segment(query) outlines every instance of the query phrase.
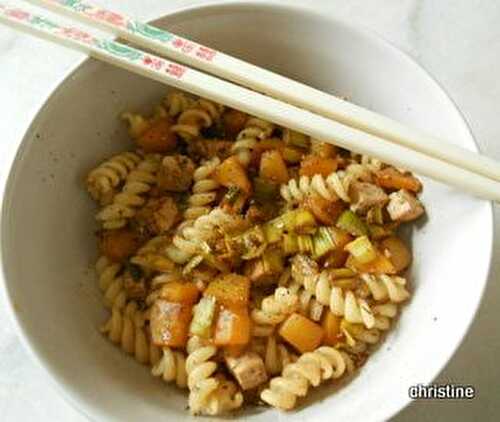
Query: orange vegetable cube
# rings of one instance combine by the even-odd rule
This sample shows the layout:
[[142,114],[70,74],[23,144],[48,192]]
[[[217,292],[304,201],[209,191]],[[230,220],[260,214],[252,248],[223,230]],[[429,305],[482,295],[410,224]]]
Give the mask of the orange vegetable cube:
[[229,139],[234,139],[238,134],[243,129],[248,118],[247,114],[235,109],[231,109],[223,114],[222,119],[226,135]]
[[243,192],[249,196],[253,188],[249,180],[245,169],[240,162],[237,156],[230,156],[217,167],[214,173],[214,179],[222,185],[229,188],[235,186],[239,188]]
[[307,155],[301,162],[299,175],[303,176],[307,176],[311,177],[316,174],[320,174],[324,177],[326,177],[337,170],[338,163],[335,158],[324,158],[314,155]]
[[289,176],[286,164],[281,154],[278,150],[274,149],[274,150],[265,151],[261,156],[260,165],[259,176],[263,179],[267,180],[272,183],[278,184],[285,183],[289,180]]
[[341,338],[341,334],[340,327],[341,318],[340,318],[328,310],[325,314],[322,321],[322,326],[325,334],[323,340],[323,344],[330,346],[334,346],[338,343]]
[[344,211],[345,207],[343,201],[338,200],[334,201],[330,201],[317,194],[311,194],[306,199],[305,207],[311,211],[318,221],[324,224],[329,226],[333,226],[342,212]]
[[150,320],[151,334],[153,343],[158,346],[179,347],[185,347],[188,337],[189,327],[192,316],[192,306],[190,305],[172,302],[162,299],[157,299],[152,307]]
[[415,193],[419,192],[422,188],[422,184],[418,179],[411,175],[404,174],[392,167],[389,167],[384,169],[377,172],[375,176],[377,185],[381,187],[393,190],[397,190],[404,189]]
[[249,300],[250,288],[250,281],[248,277],[243,276],[236,274],[227,274],[212,281],[208,286],[204,292],[204,296],[211,296],[215,297],[218,303],[222,305],[241,307],[247,306]]
[[214,338],[214,344],[221,346],[231,346],[244,345],[248,343],[250,339],[250,320],[247,309],[246,307],[222,306],[219,311]]
[[324,331],[322,327],[305,317],[297,313],[294,313],[288,317],[279,329],[279,333],[281,337],[301,353],[309,352],[315,350],[322,342],[324,335]]
[[180,303],[185,304],[193,304],[197,302],[199,295],[199,291],[194,283],[178,281],[174,281],[166,284],[163,286],[160,292],[160,297],[170,302]]
[[100,246],[103,254],[112,261],[119,262],[123,261],[133,255],[139,247],[140,241],[138,234],[129,229],[119,229],[115,230],[111,230],[103,231],[101,235]]
[[176,135],[170,129],[172,122],[169,118],[163,118],[153,123],[145,132],[140,135],[136,142],[138,146],[142,148],[145,152],[152,153],[165,153],[172,150],[176,147],[177,143]]

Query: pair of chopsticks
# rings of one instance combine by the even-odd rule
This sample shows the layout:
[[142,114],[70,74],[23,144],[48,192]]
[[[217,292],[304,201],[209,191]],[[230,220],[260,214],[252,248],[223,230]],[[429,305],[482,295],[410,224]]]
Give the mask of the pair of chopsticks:
[[[174,62],[113,40],[99,38],[77,27],[60,25],[46,18],[16,7],[10,7],[0,3],[0,21],[14,28],[88,54],[95,58],[180,89],[248,113],[313,137],[415,172],[489,200],[500,201],[500,163],[488,158],[411,129],[395,121],[305,85],[129,17],[79,0],[28,0],[29,2],[78,20],[95,27],[107,30],[130,42],[176,61]],[[194,67],[208,73],[201,72],[185,65]]]

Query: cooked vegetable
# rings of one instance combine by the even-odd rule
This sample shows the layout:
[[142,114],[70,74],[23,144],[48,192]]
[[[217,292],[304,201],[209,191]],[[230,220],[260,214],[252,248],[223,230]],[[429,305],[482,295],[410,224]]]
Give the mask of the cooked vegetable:
[[344,266],[349,256],[349,253],[342,249],[335,249],[327,254],[323,259],[323,264],[325,268],[330,268],[335,269]]
[[284,161],[282,156],[278,150],[270,150],[264,152],[261,157],[260,164],[259,177],[270,182],[270,183],[279,184],[286,183],[289,179],[287,167]]
[[108,230],[102,232],[101,234],[100,247],[104,255],[112,261],[117,262],[121,262],[125,260],[136,252],[140,245],[140,240],[138,234],[129,229],[125,228],[124,229]]
[[229,188],[235,186],[247,195],[251,195],[252,187],[245,169],[240,162],[237,156],[231,156],[223,161],[216,169],[213,176],[215,180],[224,186]]
[[285,128],[283,134],[283,140],[284,140],[286,144],[296,146],[304,149],[309,148],[310,142],[310,140],[308,136],[292,130],[287,128]]
[[297,148],[296,148],[288,146],[283,149],[282,154],[285,161],[289,163],[295,164],[300,162],[303,156],[303,151]]
[[323,158],[316,155],[308,155],[302,159],[299,174],[302,176],[307,176],[312,177],[316,174],[319,174],[326,178],[332,173],[336,171],[338,163],[336,159],[332,158]]
[[400,273],[399,272],[405,269],[410,265],[411,261],[411,254],[409,250],[403,241],[396,236],[392,236],[382,240],[380,244],[380,248],[384,255],[388,257],[394,266],[396,272]]
[[383,225],[369,224],[368,227],[370,238],[377,240],[386,237],[390,236],[393,234],[393,230],[388,226],[387,225]]
[[376,258],[370,262],[365,264],[358,262],[354,256],[350,255],[345,265],[349,268],[357,272],[362,273],[375,273],[379,274],[383,273],[390,274],[396,274],[395,267],[389,259],[379,252],[377,252]]
[[285,231],[290,232],[305,234],[315,231],[316,225],[315,219],[311,212],[307,210],[298,208],[298,209],[286,212],[278,217],[266,223],[263,228],[266,238],[269,243],[273,243],[281,240],[281,236]]
[[348,278],[356,276],[356,272],[348,268],[338,268],[334,269],[333,269],[329,271],[330,276],[334,279],[337,279]]
[[322,342],[324,335],[324,331],[322,327],[305,317],[297,313],[293,313],[285,320],[279,330],[280,336],[297,350],[302,353],[310,352],[316,349]]
[[212,328],[214,321],[216,306],[216,299],[212,296],[205,296],[194,306],[193,311],[193,316],[190,327],[190,333],[204,338],[210,338],[212,334]]
[[189,304],[194,304],[198,299],[199,295],[199,291],[194,283],[189,282],[173,281],[164,285],[161,289],[159,296],[164,299],[170,302]]
[[154,303],[151,310],[150,323],[152,340],[155,345],[165,347],[184,347],[187,341],[190,321],[192,316],[192,305],[171,302],[163,299],[157,299]]
[[229,204],[234,204],[238,199],[241,193],[241,191],[239,187],[235,186],[230,186],[232,187],[229,187],[225,195],[224,196],[224,201]]
[[224,306],[219,310],[214,338],[214,343],[219,346],[227,346],[244,345],[248,343],[250,339],[250,320],[247,309],[246,307]]
[[345,210],[340,216],[337,221],[336,226],[341,229],[342,229],[355,236],[364,236],[368,235],[368,229],[366,225],[360,217],[350,210]]
[[254,194],[253,197],[257,202],[261,203],[265,203],[269,201],[275,201],[279,196],[279,184],[270,183],[269,181],[259,177],[253,179]]
[[357,262],[362,264],[366,264],[372,261],[377,257],[377,253],[374,247],[366,235],[356,238],[356,239],[345,246],[345,249],[355,258]]
[[286,255],[291,255],[297,253],[313,253],[315,245],[313,237],[310,235],[299,235],[292,233],[287,234],[283,235],[283,250]]
[[397,190],[403,189],[417,193],[421,191],[422,185],[420,181],[416,178],[411,175],[406,175],[400,172],[391,166],[386,168],[378,171],[375,176],[376,182],[380,187],[388,189]]
[[137,138],[137,145],[148,153],[165,153],[173,150],[177,144],[177,138],[174,132],[169,129],[173,124],[170,118],[163,118],[156,121],[144,132]]
[[317,259],[334,250],[337,246],[334,236],[330,228],[328,227],[320,227],[317,231],[313,237],[314,249],[313,258]]
[[322,325],[324,332],[323,344],[330,346],[334,346],[341,340],[342,334],[341,336],[340,326],[341,318],[329,311],[325,312],[322,321]]
[[226,134],[230,139],[234,139],[238,134],[243,129],[248,118],[248,115],[240,111],[232,109],[225,112],[222,116],[222,120]]
[[215,279],[215,280],[210,283],[204,292],[204,297],[214,296],[219,304],[230,306],[238,306],[242,307],[247,305],[249,300],[250,286],[250,281],[247,277],[232,273]]
[[330,201],[317,194],[310,194],[306,199],[305,203],[305,207],[311,211],[316,219],[320,222],[326,225],[334,225],[337,220],[346,207],[343,202],[339,200],[335,201]]

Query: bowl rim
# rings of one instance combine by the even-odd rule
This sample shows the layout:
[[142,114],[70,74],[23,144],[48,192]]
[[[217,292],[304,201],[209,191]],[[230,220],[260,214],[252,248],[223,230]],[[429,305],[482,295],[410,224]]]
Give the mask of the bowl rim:
[[[151,23],[166,18],[180,18],[193,12],[212,12],[255,8],[298,13],[314,19],[319,19],[344,28],[384,47],[389,48],[425,76],[443,96],[460,119],[459,122],[464,135],[469,139],[471,151],[480,152],[480,147],[465,116],[447,91],[427,69],[407,53],[375,31],[365,26],[348,22],[337,14],[322,14],[318,8],[294,3],[283,3],[278,0],[211,0],[205,3],[186,5],[166,12],[147,21]],[[6,297],[8,313],[15,326],[18,337],[32,359],[41,368],[56,391],[76,410],[90,420],[109,416],[96,407],[75,388],[68,385],[52,368],[54,364],[43,357],[38,351],[38,347],[31,339],[23,321],[17,311],[13,296],[7,280],[4,258],[5,242],[1,241],[0,250],[0,281]],[[33,111],[31,122],[23,134],[9,169],[1,179],[5,187],[0,214],[0,240],[4,237],[6,220],[5,216],[7,205],[5,199],[10,196],[12,188],[13,170],[24,147],[25,141],[34,128],[39,117],[48,103],[65,85],[86,61],[93,59],[87,55],[75,60],[73,65],[58,79],[54,82],[40,102],[38,108]],[[488,255],[487,263],[479,279],[484,280],[475,308],[468,321],[463,327],[462,332],[439,365],[433,376],[423,384],[430,384],[436,379],[455,354],[469,332],[483,301],[485,291],[489,281],[492,263],[494,232],[494,209],[492,201],[480,200],[488,204],[490,217],[483,223],[488,225],[487,236]],[[392,402],[385,419],[390,419],[407,407],[413,400],[408,398]]]

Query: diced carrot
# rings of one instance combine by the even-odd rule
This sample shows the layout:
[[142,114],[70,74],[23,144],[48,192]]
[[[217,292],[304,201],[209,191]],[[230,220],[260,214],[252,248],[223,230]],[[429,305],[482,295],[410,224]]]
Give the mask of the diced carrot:
[[126,229],[109,230],[102,232],[100,244],[100,247],[104,255],[111,260],[117,262],[121,262],[134,254],[140,246],[140,240],[138,234],[129,229],[125,228]]
[[392,167],[388,167],[376,173],[376,184],[383,188],[394,190],[398,190],[403,189],[408,190],[412,192],[420,192],[422,188],[422,184],[418,179],[411,175],[407,175],[403,174]]
[[185,304],[193,304],[197,302],[199,295],[199,291],[195,284],[191,282],[172,281],[168,283],[163,286],[160,292],[160,297],[170,302],[180,303]]
[[299,175],[312,177],[316,174],[320,174],[324,177],[326,177],[337,170],[337,160],[333,158],[324,158],[314,155],[307,155],[301,162]]
[[145,152],[152,153],[165,153],[174,149],[177,144],[177,139],[175,134],[170,129],[173,123],[170,118],[162,118],[153,123],[137,140],[137,145],[142,148]]
[[231,346],[244,345],[248,343],[250,339],[250,320],[247,309],[246,307],[234,307],[222,306],[219,311],[216,326],[214,341],[215,344],[221,346]]
[[264,152],[261,157],[260,163],[260,167],[259,176],[263,179],[268,180],[269,182],[278,184],[285,183],[289,180],[289,177],[287,167],[280,152],[275,149]]
[[228,137],[231,139],[235,139],[239,132],[243,129],[248,118],[247,114],[237,110],[231,109],[223,114],[222,119],[226,135]]
[[152,307],[150,323],[152,340],[154,344],[158,346],[179,347],[184,347],[187,341],[190,321],[192,317],[192,306],[190,305],[172,302],[162,299],[157,299]]
[[340,323],[341,319],[330,311],[328,310],[325,314],[322,321],[322,325],[325,335],[323,339],[323,344],[330,346],[335,346],[339,342],[341,338]]
[[279,333],[281,337],[300,352],[303,353],[315,350],[322,342],[324,335],[324,331],[322,327],[305,317],[297,313],[294,313],[288,317],[279,329]]
[[346,267],[351,269],[357,272],[364,273],[373,273],[378,274],[382,273],[389,274],[395,274],[396,270],[392,262],[384,255],[378,252],[376,258],[372,261],[368,263],[364,264],[358,262],[351,254],[346,263]]
[[405,269],[410,265],[411,261],[411,254],[407,247],[401,239],[395,236],[390,236],[381,241],[380,248],[384,254],[387,256],[394,266],[396,272],[399,272]]
[[230,306],[237,306],[242,307],[247,306],[249,300],[250,286],[250,281],[248,277],[243,276],[236,274],[228,274],[212,281],[208,286],[204,292],[204,296],[214,296],[219,304]]
[[261,159],[263,153],[270,150],[279,150],[283,155],[285,147],[285,143],[281,139],[277,138],[268,138],[262,140],[258,142],[252,150],[250,162],[250,167],[255,168],[259,168],[260,163]]
[[214,173],[214,179],[222,185],[229,188],[235,186],[247,195],[250,195],[252,190],[251,182],[249,180],[245,169],[240,162],[237,156],[231,156],[221,163],[216,169]]
[[334,201],[330,201],[317,194],[312,194],[307,197],[305,204],[306,208],[308,208],[320,222],[326,225],[333,226],[342,212],[344,211],[345,207],[343,201],[338,200]]

